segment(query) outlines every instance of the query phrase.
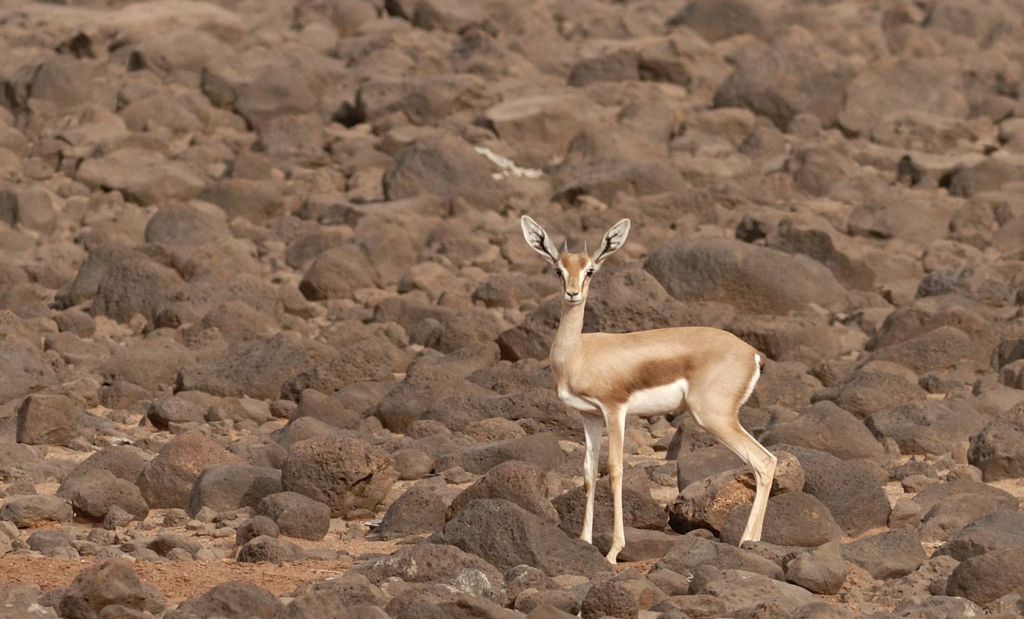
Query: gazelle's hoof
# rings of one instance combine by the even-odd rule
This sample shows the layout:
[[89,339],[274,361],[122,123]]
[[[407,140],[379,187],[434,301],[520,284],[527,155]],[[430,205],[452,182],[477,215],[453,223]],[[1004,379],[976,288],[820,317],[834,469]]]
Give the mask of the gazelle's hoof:
[[618,550],[612,550],[606,557],[606,559],[610,564],[615,565],[617,564],[617,556],[620,551]]

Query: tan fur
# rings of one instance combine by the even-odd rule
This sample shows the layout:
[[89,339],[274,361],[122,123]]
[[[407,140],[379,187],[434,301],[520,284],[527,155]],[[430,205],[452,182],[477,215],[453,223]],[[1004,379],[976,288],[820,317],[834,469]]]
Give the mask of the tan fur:
[[523,231],[528,243],[554,266],[563,287],[563,314],[549,356],[560,398],[583,414],[587,448],[584,465],[587,502],[581,539],[592,541],[594,499],[600,443],[601,419],[608,430],[608,467],[613,494],[614,516],[613,543],[607,559],[613,563],[625,543],[622,513],[622,473],[625,420],[633,406],[645,414],[671,414],[685,405],[699,424],[753,467],[758,486],[742,540],[759,540],[777,458],[751,437],[739,423],[738,411],[753,390],[760,373],[760,357],[756,350],[734,335],[718,329],[703,327],[669,328],[622,334],[595,333],[581,334],[590,281],[606,258],[621,247],[629,230],[629,220],[622,220],[608,231],[593,258],[584,253],[557,253],[548,235],[533,219],[523,216]]

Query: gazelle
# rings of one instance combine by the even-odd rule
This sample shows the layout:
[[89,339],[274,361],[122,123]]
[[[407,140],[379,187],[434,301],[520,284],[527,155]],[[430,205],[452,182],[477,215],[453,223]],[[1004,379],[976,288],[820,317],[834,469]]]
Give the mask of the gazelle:
[[559,253],[545,230],[528,216],[522,216],[522,227],[527,243],[551,264],[563,287],[561,319],[549,355],[560,400],[581,414],[585,430],[586,450],[583,475],[587,498],[581,539],[592,544],[593,518],[602,426],[608,426],[609,446],[608,468],[613,495],[614,519],[613,543],[606,559],[613,564],[625,543],[622,510],[623,441],[627,415],[651,416],[673,413],[687,406],[700,426],[707,430],[753,468],[756,481],[755,499],[741,541],[759,541],[777,459],[739,424],[738,410],[751,394],[760,375],[761,358],[755,349],[732,334],[718,329],[699,327],[667,328],[620,334],[582,332],[590,280],[607,258],[624,245],[631,224],[627,218],[617,222],[604,236],[592,258],[586,253]]

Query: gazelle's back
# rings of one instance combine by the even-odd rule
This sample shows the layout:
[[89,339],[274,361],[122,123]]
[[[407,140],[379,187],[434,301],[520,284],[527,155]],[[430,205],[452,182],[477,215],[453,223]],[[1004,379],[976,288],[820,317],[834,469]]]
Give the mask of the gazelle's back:
[[686,392],[710,387],[738,395],[745,391],[758,367],[757,350],[733,335],[718,329],[704,327],[680,327],[620,334],[594,333],[582,335],[582,358],[586,360],[583,366],[576,368],[575,375],[567,377],[573,391],[581,395],[607,402],[625,403],[637,392],[654,389],[676,383],[684,385]]

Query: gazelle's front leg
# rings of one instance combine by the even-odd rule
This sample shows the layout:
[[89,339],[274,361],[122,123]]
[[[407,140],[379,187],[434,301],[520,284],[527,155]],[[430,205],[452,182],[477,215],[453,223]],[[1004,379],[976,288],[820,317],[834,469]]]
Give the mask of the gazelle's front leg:
[[615,565],[617,556],[625,544],[622,496],[623,451],[626,410],[625,406],[619,406],[605,411],[609,437],[609,452],[608,459],[609,479],[613,495],[613,514],[614,520],[613,541],[606,560]]
[[586,445],[586,452],[584,462],[584,484],[586,492],[586,505],[583,526],[580,538],[588,543],[592,543],[593,524],[595,504],[596,485],[598,477],[599,460],[601,448],[601,436],[605,421],[601,415],[581,414],[585,431]]

